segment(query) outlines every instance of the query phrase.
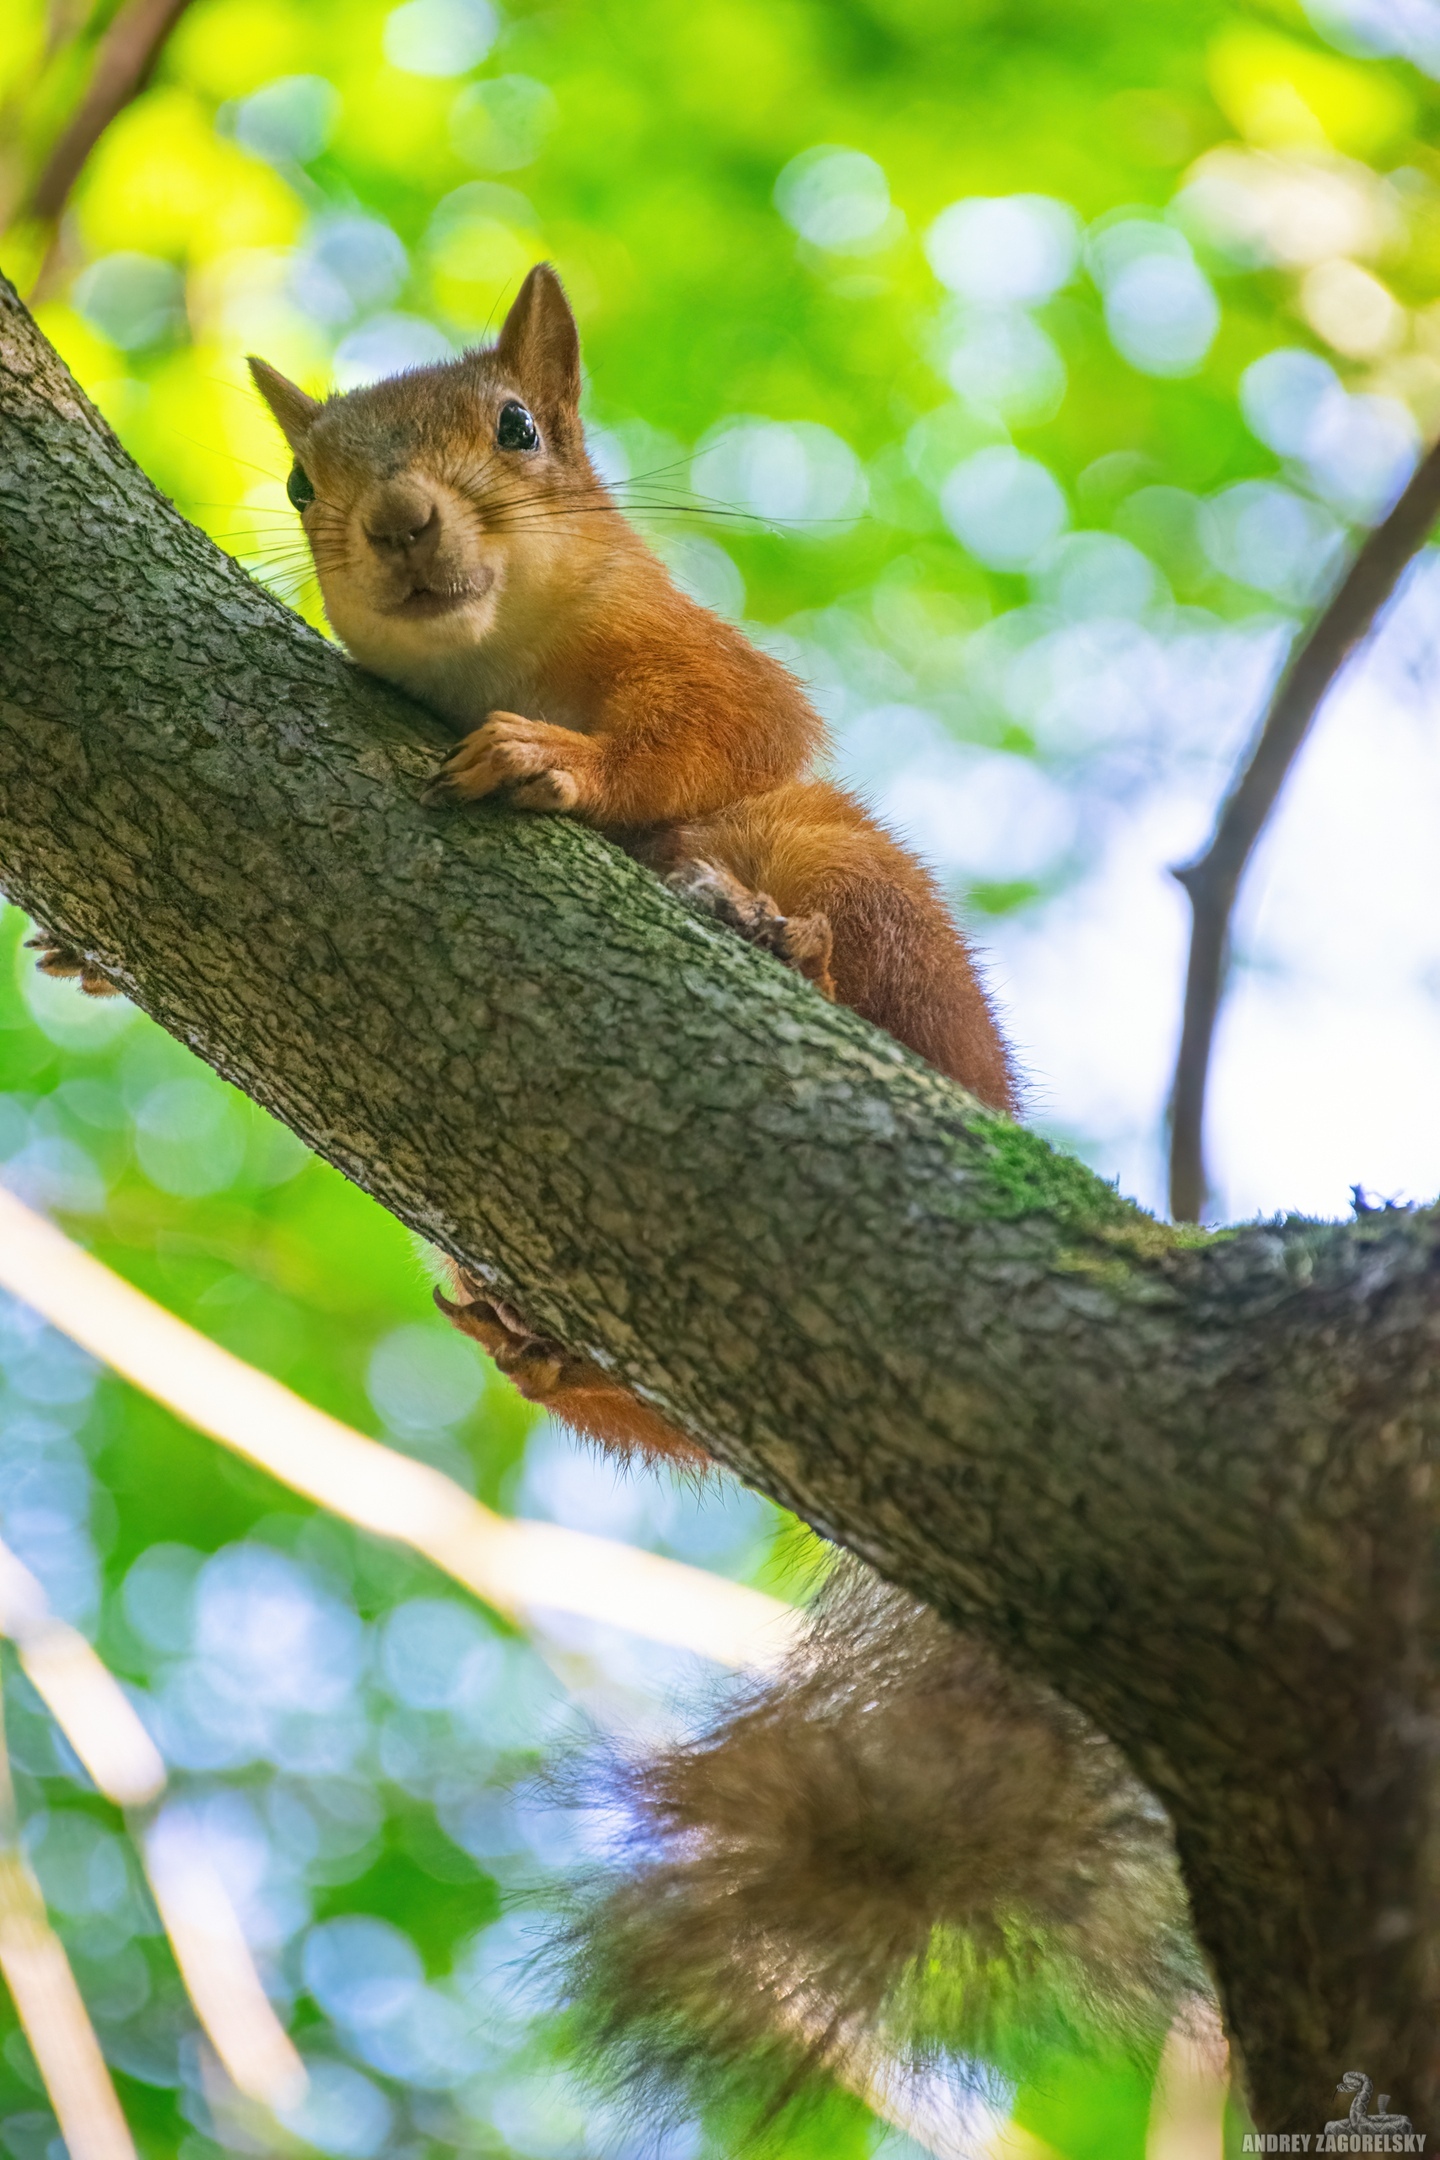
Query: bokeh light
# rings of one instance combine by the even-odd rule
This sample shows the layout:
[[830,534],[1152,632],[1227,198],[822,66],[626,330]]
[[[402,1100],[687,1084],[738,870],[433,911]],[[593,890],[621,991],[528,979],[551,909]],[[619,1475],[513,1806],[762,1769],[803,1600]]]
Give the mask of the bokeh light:
[[[1027,1115],[1150,1205],[1158,1204],[1187,917],[1168,867],[1193,855],[1301,625],[1440,425],[1440,197],[1432,160],[1440,15],[1432,0],[1314,0],[1282,25],[1100,8],[1080,38],[1051,11],[992,22],[921,4],[854,21],[810,0],[786,10],[606,4],[561,15],[482,0],[191,0],[147,85],[105,134],[74,193],[37,304],[42,323],[135,456],[187,514],[320,625],[284,478],[290,461],[242,367],[254,349],[318,394],[439,360],[490,334],[533,260],[557,262],[582,322],[586,419],[598,464],[684,589],[757,637],[808,684],[833,733],[835,766],[931,864],[972,930],[1025,1077]],[[7,1723],[30,1854],[138,2135],[192,2160],[291,2139],[319,2153],[568,2160],[633,2150],[626,2121],[574,2074],[535,1952],[547,1899],[591,1832],[535,1790],[538,1763],[591,1728],[672,1730],[704,1691],[695,1661],[586,1622],[524,1634],[402,1550],[361,1535],[200,1440],[12,1301],[0,1302],[0,1535],[116,1671],[170,1766],[163,1835],[213,1865],[310,2082],[280,2131],[257,2132],[197,2031],[126,1821],[96,1791],[36,1690],[6,1652]],[[397,1227],[134,1009],[36,973],[13,908],[0,917],[0,1177],[211,1337],[491,1504],[792,1590],[809,1580],[805,1543],[753,1495],[618,1474],[533,1413],[432,1310],[425,1263]],[[1436,559],[1428,550],[1324,712],[1242,897],[1212,1100],[1215,1215],[1348,1210],[1350,1185],[1415,1199],[1440,1188],[1433,1077],[1440,1052]],[[1142,2160],[1146,2077],[1058,2062],[1018,2118],[1060,2160]],[[46,9],[16,0],[0,59],[19,157],[40,152],[76,82],[43,73]],[[19,2160],[55,2160],[56,2126],[14,2022],[0,2034],[0,2143]],[[719,2160],[725,2137],[689,2121],[654,2142],[663,2160]],[[21,219],[0,257],[25,282],[44,251]],[[915,2150],[864,2121],[838,2160]]]

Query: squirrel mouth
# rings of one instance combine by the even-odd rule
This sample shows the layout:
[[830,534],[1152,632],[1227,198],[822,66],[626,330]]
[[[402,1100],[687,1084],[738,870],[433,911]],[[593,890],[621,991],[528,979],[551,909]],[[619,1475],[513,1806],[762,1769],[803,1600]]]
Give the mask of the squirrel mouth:
[[429,618],[450,613],[483,596],[493,579],[488,574],[437,587],[416,586],[386,612],[405,618]]

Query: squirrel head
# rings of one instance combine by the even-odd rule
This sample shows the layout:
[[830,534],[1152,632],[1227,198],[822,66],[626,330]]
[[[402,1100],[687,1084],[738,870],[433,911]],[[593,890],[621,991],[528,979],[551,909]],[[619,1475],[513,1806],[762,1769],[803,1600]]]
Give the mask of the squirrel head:
[[530,270],[493,346],[318,401],[255,356],[248,361],[253,377],[296,459],[286,487],[309,540],[330,623],[361,664],[427,694],[433,670],[482,646],[503,666],[506,647],[532,648],[553,616],[554,596],[575,586],[577,551],[620,518],[587,458],[578,407],[581,387],[578,331],[554,269],[542,263]]

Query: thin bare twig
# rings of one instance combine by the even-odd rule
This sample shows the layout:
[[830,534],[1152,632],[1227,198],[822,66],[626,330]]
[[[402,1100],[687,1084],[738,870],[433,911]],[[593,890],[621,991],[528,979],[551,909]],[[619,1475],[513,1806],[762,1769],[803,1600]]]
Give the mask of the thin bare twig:
[[89,85],[67,127],[53,147],[31,191],[24,211],[46,225],[56,222],[92,149],[113,119],[143,88],[168,37],[189,0],[127,0],[99,42]]
[[1386,518],[1369,534],[1335,593],[1310,629],[1280,679],[1260,729],[1224,801],[1208,849],[1194,861],[1172,871],[1190,897],[1193,919],[1182,1028],[1170,1106],[1170,1211],[1175,1221],[1199,1221],[1207,1196],[1203,1120],[1213,1040],[1228,958],[1230,922],[1241,878],[1323,700],[1357,645],[1363,640],[1440,514],[1440,445],[1431,448]]
[[43,1895],[22,1845],[9,1758],[0,1717],[0,1967],[72,2160],[137,2160],[136,2149],[125,2122],[106,2063],[62,1944],[49,1923]]

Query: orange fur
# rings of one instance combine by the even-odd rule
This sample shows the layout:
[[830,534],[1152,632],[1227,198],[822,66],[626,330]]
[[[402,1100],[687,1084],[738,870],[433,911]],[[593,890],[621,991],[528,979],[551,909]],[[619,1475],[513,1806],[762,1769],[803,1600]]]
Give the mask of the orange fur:
[[[866,2081],[887,2052],[930,2073],[940,2017],[967,2058],[1031,2020],[1047,2061],[1093,2027],[1154,2041],[1184,1988],[1203,1988],[1163,1819],[1108,1746],[1066,1708],[900,1596],[851,1575],[824,1601],[791,1665],[694,1743],[622,1770],[614,1794],[632,1825],[626,1873],[574,1917],[570,1957],[592,2055],[647,2084],[657,2071],[702,2096],[736,2074],[781,2100],[828,2070]],[[626,522],[589,464],[579,421],[579,338],[557,279],[542,265],[527,280],[493,348],[320,403],[256,362],[256,379],[297,456],[292,479],[332,623],[358,660],[448,717],[463,737],[430,794],[465,802],[503,791],[519,810],[576,815],[604,832],[739,934],[772,953],[1002,1112],[1015,1108],[1011,1066],[968,951],[931,876],[850,796],[814,773],[825,730],[799,685],[779,664],[681,593]],[[531,1400],[607,1447],[704,1466],[705,1452],[587,1358],[546,1337],[459,1269],[441,1307]]]
[[1007,1053],[967,948],[930,873],[847,793],[827,781],[801,781],[738,801],[701,826],[688,827],[669,843],[675,855],[720,861],[744,886],[769,893],[785,917],[824,915],[833,933],[830,972],[836,997],[969,1089],[991,1108],[1014,1111],[1014,1083]]
[[[589,463],[579,418],[579,337],[558,279],[542,264],[529,274],[494,347],[319,403],[259,361],[251,367],[314,496],[302,512],[331,622],[361,663],[410,689],[466,731],[430,789],[431,799],[474,801],[504,790],[519,809],[576,815],[675,879],[727,921],[1002,1112],[1016,1107],[1010,1062],[965,943],[929,873],[850,796],[812,772],[826,732],[797,680],[735,629],[682,594],[627,522]],[[618,1447],[692,1457],[696,1450],[594,1367],[534,1335],[466,1282],[451,1317],[490,1347],[524,1392],[592,1437]],[[537,436],[524,447],[506,446],[500,416],[519,401]]]
[[632,1395],[615,1385],[594,1362],[530,1333],[510,1310],[487,1297],[479,1285],[461,1270],[452,1269],[453,1300],[437,1290],[436,1303],[454,1325],[481,1345],[524,1397],[544,1407],[576,1433],[625,1454],[639,1454],[703,1467],[708,1460],[704,1452]]

